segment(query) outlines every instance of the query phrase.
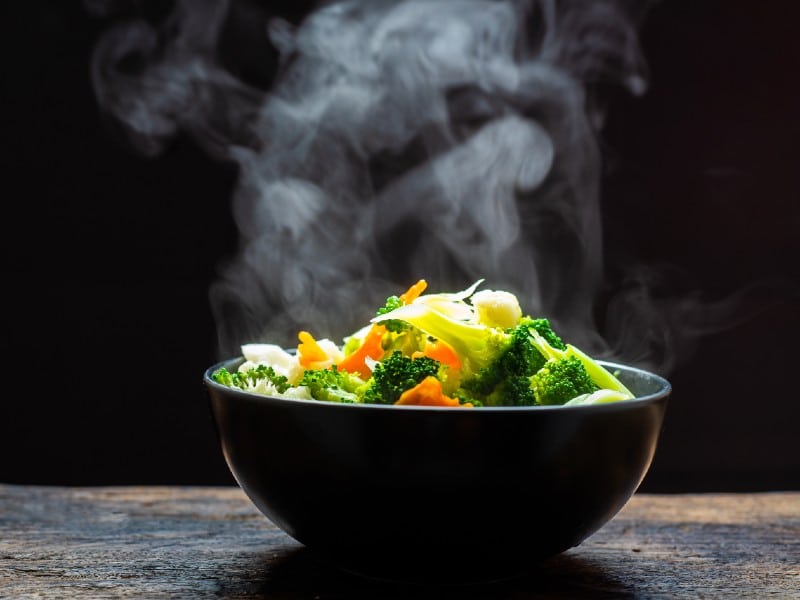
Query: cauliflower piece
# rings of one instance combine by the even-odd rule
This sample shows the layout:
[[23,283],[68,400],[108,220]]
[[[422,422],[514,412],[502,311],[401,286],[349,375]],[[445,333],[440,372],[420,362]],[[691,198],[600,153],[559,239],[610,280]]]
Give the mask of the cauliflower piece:
[[331,359],[331,364],[340,362],[344,358],[344,354],[338,345],[330,339],[325,338],[317,341],[317,343],[320,347]]
[[295,385],[303,375],[304,369],[299,363],[296,355],[288,352],[279,346],[274,344],[253,343],[241,345],[242,354],[246,360],[239,368],[240,372],[261,364],[270,365],[277,374],[285,376],[291,385]]
[[294,399],[313,400],[313,398],[308,387],[306,386],[289,387],[284,393],[279,395],[282,397]]
[[490,290],[483,290],[475,293],[471,296],[471,302],[477,313],[477,321],[481,324],[492,327],[509,328],[516,327],[519,323],[522,316],[522,311],[516,296],[510,292]]

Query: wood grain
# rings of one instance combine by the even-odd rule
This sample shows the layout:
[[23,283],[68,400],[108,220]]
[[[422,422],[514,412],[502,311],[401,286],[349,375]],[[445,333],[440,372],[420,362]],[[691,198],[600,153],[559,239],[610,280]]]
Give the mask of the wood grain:
[[276,598],[281,599],[396,598],[800,598],[800,492],[781,492],[750,494],[638,495],[609,523],[580,546],[546,562],[524,577],[484,585],[433,587],[390,584],[357,577],[331,567],[276,528],[254,508],[238,488],[132,487],[88,488],[0,485],[0,598]]

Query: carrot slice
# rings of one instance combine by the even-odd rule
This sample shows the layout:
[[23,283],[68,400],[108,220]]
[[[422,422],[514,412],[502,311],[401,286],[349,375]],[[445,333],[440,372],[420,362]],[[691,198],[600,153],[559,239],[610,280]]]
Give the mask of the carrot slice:
[[358,374],[364,379],[368,379],[371,375],[371,371],[365,362],[368,357],[374,360],[378,360],[383,357],[384,351],[382,345],[382,338],[386,331],[385,326],[378,324],[373,324],[370,330],[365,337],[361,345],[354,351],[345,357],[338,363],[337,367],[342,370]]
[[461,369],[461,362],[453,348],[440,340],[427,343],[421,354],[437,361],[447,366],[452,370],[456,371]]
[[395,404],[400,405],[437,406],[453,407],[460,406],[472,407],[471,403],[461,405],[458,400],[444,395],[442,389],[440,381],[432,376],[428,376],[414,387],[402,393],[399,399]]
[[400,298],[405,305],[411,304],[411,302],[421,295],[427,287],[427,281],[424,279],[420,279],[417,283],[413,284],[404,294],[400,295]]
[[311,334],[306,331],[300,331],[298,337],[301,343],[297,346],[298,358],[299,364],[305,367],[309,367],[313,363],[324,361],[330,359],[327,354],[318,344]]

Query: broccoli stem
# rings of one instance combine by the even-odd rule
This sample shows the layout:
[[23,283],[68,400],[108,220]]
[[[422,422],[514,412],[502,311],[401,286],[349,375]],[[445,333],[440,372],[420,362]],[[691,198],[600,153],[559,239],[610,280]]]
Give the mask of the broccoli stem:
[[579,359],[583,364],[593,381],[601,388],[615,391],[626,395],[630,398],[634,397],[633,393],[616,377],[593,359],[589,356],[574,346],[567,344],[567,353]]
[[531,329],[531,343],[549,360],[558,360],[573,357],[580,360],[590,377],[599,388],[611,390],[627,395],[630,399],[634,397],[631,391],[611,373],[589,356],[571,344],[566,344],[566,350],[560,350],[551,346],[536,330]]

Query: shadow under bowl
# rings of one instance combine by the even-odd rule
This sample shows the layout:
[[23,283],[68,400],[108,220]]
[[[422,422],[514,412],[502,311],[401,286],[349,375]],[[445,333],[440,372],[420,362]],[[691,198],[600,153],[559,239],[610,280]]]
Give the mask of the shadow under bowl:
[[203,374],[223,454],[236,481],[258,509],[287,534],[346,570],[371,577],[404,581],[483,581],[517,575],[539,562],[579,544],[605,524],[627,503],[645,476],[655,452],[672,386],[663,377],[634,367],[604,362],[637,395],[635,399],[599,405],[560,407],[513,407],[451,408],[344,404],[276,398],[248,393],[215,383],[210,377],[220,366],[235,370],[243,359],[231,359],[211,367]]

